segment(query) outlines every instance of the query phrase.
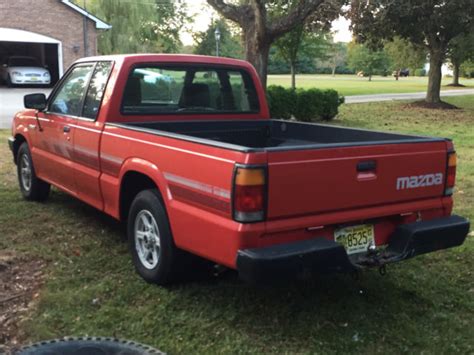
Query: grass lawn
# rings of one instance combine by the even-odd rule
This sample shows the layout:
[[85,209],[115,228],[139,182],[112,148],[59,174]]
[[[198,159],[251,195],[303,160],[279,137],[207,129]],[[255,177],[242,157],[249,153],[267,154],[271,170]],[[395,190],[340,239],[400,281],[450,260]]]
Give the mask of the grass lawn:
[[[335,89],[344,96],[353,95],[375,94],[392,93],[399,93],[422,92],[427,90],[428,77],[413,77],[401,78],[398,82],[392,77],[388,77],[374,76],[370,83],[367,78],[359,77],[352,75],[338,75],[334,77],[330,75],[315,75],[304,74],[296,76],[296,86],[299,88],[306,88]],[[291,79],[290,75],[268,75],[268,85],[279,85],[287,87],[291,86]],[[465,79],[461,78],[461,83],[468,88],[474,88],[474,79]],[[443,78],[442,90],[457,89],[445,86],[451,82],[453,78]]]
[[[120,225],[93,209],[56,190],[46,204],[28,203],[22,200],[17,187],[15,170],[6,143],[9,131],[0,131],[0,252],[9,250],[32,259],[39,258],[47,262],[45,283],[32,309],[19,325],[24,342],[73,335],[117,336],[149,344],[171,354],[218,353],[432,353],[473,353],[474,301],[474,238],[469,238],[463,247],[416,258],[387,268],[387,275],[383,277],[375,270],[362,273],[359,279],[346,275],[335,275],[281,286],[258,288],[241,283],[232,272],[214,279],[163,288],[146,284],[133,271],[126,245],[120,241],[122,234]],[[474,98],[466,96],[446,99],[464,109],[456,111],[431,111],[424,109],[407,109],[404,102],[344,105],[335,123],[349,126],[453,137],[459,154],[458,187],[455,196],[456,212],[474,220]]]

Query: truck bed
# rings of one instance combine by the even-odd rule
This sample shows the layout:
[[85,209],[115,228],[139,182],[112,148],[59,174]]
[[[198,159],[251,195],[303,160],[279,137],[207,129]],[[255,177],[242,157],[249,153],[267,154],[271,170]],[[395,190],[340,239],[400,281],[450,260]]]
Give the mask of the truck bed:
[[278,120],[234,120],[232,121],[196,121],[162,122],[128,123],[119,125],[129,128],[158,135],[167,136],[203,144],[229,149],[248,152],[259,151],[275,151],[326,148],[337,146],[351,146],[442,141],[443,139],[374,131],[317,124]]

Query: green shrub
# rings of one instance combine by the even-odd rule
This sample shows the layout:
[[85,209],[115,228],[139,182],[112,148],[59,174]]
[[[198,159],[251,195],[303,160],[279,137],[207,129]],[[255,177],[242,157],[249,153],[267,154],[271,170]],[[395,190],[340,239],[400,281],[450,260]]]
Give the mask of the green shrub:
[[293,117],[298,120],[308,122],[320,120],[329,120],[335,117],[338,112],[338,108],[344,101],[344,97],[340,96],[337,91],[329,89],[330,90],[310,89],[306,90],[302,89],[295,90],[289,89],[279,86],[269,86],[267,89],[267,95],[269,103],[271,116],[275,118],[279,118],[288,119]]
[[426,76],[426,70],[424,69],[417,69],[414,71],[414,75],[419,77],[423,77]]
[[281,86],[272,85],[267,88],[267,96],[268,102],[270,109],[271,117],[281,119],[290,119],[294,113],[294,111],[296,100],[296,93],[294,90],[285,88]]

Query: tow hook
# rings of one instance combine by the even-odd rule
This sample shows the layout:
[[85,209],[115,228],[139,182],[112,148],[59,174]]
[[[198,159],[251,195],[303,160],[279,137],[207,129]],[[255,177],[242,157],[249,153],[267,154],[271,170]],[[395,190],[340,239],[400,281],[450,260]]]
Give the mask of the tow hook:
[[386,267],[387,266],[383,265],[379,267],[379,273],[381,276],[385,276],[386,274]]
[[213,267],[213,273],[214,277],[218,277],[228,271],[229,269],[224,266],[219,264],[215,264]]

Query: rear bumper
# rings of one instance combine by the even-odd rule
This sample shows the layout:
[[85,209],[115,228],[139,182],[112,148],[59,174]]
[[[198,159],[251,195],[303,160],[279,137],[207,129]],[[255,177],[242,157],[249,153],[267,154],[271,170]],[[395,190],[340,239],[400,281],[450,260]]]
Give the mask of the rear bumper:
[[449,217],[423,222],[401,225],[394,232],[386,249],[353,258],[349,258],[343,246],[335,242],[322,238],[262,248],[239,250],[237,258],[237,269],[241,278],[247,282],[262,283],[291,278],[302,277],[316,273],[320,274],[337,271],[341,272],[354,271],[361,268],[378,266],[411,258],[418,255],[462,245],[468,233],[470,225],[468,220],[462,217],[454,215]]

